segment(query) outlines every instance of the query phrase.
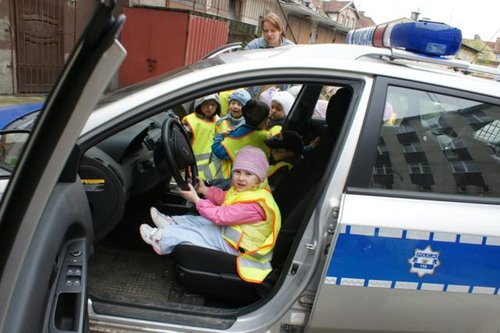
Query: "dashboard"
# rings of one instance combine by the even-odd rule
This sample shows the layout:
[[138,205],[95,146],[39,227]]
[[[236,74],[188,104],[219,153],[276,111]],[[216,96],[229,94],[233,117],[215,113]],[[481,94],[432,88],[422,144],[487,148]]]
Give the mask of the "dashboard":
[[160,171],[155,165],[155,156],[164,154],[161,142],[161,129],[163,121],[168,117],[168,113],[161,113],[137,123],[102,141],[85,152],[80,162],[79,169],[79,175],[89,200],[94,226],[94,235],[97,240],[101,239],[111,231],[120,221],[124,214],[126,204],[129,198],[146,193],[169,181],[171,176]]

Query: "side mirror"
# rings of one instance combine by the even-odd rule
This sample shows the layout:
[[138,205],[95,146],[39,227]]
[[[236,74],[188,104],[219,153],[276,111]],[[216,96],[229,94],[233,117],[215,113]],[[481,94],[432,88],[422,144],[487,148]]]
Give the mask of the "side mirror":
[[12,172],[18,161],[24,149],[23,149],[28,139],[31,132],[27,130],[9,130],[7,131],[0,131],[0,167],[8,171]]

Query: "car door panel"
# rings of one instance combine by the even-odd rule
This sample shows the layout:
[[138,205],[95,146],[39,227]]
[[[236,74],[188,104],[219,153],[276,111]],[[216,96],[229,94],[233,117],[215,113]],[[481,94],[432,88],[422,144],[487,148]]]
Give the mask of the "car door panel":
[[[362,331],[429,332],[489,332],[484,327],[494,327],[500,325],[498,291],[500,282],[496,274],[500,252],[500,228],[495,218],[500,212],[500,206],[483,204],[451,205],[447,201],[403,199],[385,196],[348,194],[343,197],[335,241],[321,288],[313,320],[315,327],[334,327],[338,329],[354,329]],[[476,230],[474,235],[469,230]]]
[[[62,301],[59,296],[64,289],[61,285],[65,282],[61,277],[66,273],[69,265],[80,267],[80,276],[81,286],[68,291],[83,299],[86,299],[86,279],[87,269],[86,265],[89,252],[87,239],[91,240],[93,236],[93,228],[88,204],[83,186],[79,183],[73,183],[59,184],[54,190],[25,259],[26,263],[20,276],[23,280],[14,291],[16,306],[11,309],[12,316],[7,325],[12,331],[27,332],[34,332],[39,331],[44,319],[41,312],[37,317],[37,309],[47,309],[47,313],[53,312],[57,303]],[[81,324],[86,309],[84,303],[75,306],[71,316],[81,317],[77,320]],[[78,259],[76,263],[71,263],[70,253],[76,254],[77,246],[81,254],[73,257]],[[31,320],[19,321],[15,317],[30,314]],[[55,317],[61,317],[60,313]],[[72,329],[68,331],[78,331]]]
[[51,332],[65,332],[70,331],[77,332],[84,331],[87,327],[87,314],[86,310],[87,296],[87,292],[88,262],[90,250],[89,243],[85,237],[78,239],[71,239],[64,244],[62,252],[58,259],[58,276],[55,282],[54,287],[49,303],[51,306],[47,317],[49,322],[45,326]]
[[[55,247],[47,256],[54,260],[52,287],[48,302],[45,327],[51,332],[70,331],[83,332],[86,321],[86,314],[88,263],[91,252],[94,233],[90,210],[84,189],[79,181],[72,184],[59,184],[56,188],[42,218],[42,224],[47,236],[41,245],[50,240],[59,244],[58,251],[54,253]],[[54,239],[54,230],[58,230],[56,237]]]

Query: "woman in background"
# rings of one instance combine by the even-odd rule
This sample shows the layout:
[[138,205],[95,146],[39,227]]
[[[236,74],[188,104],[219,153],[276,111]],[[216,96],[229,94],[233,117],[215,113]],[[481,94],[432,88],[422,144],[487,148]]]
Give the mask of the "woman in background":
[[260,27],[262,31],[262,37],[254,39],[247,44],[244,49],[272,48],[281,46],[290,45],[294,45],[294,43],[285,37],[284,31],[284,27],[279,16],[273,13],[270,13],[262,18]]

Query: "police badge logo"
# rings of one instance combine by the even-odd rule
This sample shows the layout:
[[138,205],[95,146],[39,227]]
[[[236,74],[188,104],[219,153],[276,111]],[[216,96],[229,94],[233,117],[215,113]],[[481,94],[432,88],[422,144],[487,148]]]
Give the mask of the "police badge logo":
[[415,249],[415,255],[407,260],[410,265],[410,272],[417,274],[419,278],[423,277],[426,274],[433,274],[435,270],[440,264],[438,251],[432,251],[430,244],[424,249]]

